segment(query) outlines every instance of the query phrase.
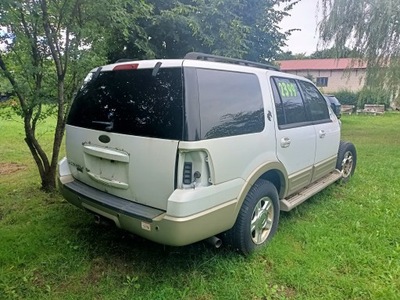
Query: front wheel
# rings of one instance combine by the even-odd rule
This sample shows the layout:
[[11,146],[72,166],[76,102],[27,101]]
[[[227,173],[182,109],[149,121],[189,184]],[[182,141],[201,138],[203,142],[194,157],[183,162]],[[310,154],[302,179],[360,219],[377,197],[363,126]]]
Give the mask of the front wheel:
[[225,241],[233,247],[246,255],[251,253],[258,248],[262,247],[269,240],[270,240],[277,230],[280,210],[279,205],[279,199],[277,191],[274,185],[270,182],[265,180],[259,179],[255,183],[247,195],[243,203],[235,224],[229,231],[225,233]]
[[338,157],[336,167],[338,170],[342,172],[342,177],[341,182],[346,183],[354,173],[355,171],[357,159],[357,155],[355,147],[352,143],[348,142],[341,141],[339,146]]

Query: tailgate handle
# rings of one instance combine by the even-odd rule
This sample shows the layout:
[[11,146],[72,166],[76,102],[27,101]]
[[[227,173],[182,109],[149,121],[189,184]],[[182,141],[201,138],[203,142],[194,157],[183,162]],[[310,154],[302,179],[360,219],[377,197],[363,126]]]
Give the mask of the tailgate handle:
[[129,154],[125,152],[112,149],[89,145],[84,145],[84,152],[88,154],[93,156],[110,160],[112,160],[124,163],[129,163]]
[[87,173],[93,180],[103,184],[106,185],[117,188],[122,189],[128,189],[129,185],[126,183],[114,180],[109,180],[101,177],[90,172],[87,172]]

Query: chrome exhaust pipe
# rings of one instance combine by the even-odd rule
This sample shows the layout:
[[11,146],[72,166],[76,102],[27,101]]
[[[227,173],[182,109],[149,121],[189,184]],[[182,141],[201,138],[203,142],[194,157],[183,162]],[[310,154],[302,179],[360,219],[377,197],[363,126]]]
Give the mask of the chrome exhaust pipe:
[[101,221],[101,217],[98,215],[94,215],[94,220],[95,224],[100,225]]
[[213,246],[217,249],[221,247],[222,243],[222,240],[215,236],[214,236],[207,238],[205,241]]
[[104,226],[108,226],[112,224],[112,221],[99,215],[94,215],[94,220],[95,224]]

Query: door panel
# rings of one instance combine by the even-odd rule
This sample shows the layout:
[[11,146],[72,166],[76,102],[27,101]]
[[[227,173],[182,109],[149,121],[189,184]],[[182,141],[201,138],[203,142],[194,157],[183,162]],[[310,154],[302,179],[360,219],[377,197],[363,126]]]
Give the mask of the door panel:
[[314,125],[315,130],[316,134],[316,144],[315,167],[314,176],[313,180],[317,180],[330,172],[335,169],[338,149],[338,146],[340,142],[340,127],[337,120],[335,116],[331,123],[326,123]]
[[309,184],[312,176],[312,167],[314,163],[315,152],[316,144],[314,127],[311,125],[309,126],[305,126],[281,130],[278,130],[276,134],[277,138],[277,154],[278,158],[286,168],[289,178],[289,194],[294,192]]

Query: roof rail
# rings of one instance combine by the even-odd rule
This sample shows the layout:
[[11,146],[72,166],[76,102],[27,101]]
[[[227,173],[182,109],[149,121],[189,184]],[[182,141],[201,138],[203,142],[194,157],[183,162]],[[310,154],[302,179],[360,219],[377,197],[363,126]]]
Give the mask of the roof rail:
[[271,65],[260,63],[245,60],[226,57],[207,54],[203,53],[195,52],[190,52],[185,55],[184,59],[201,60],[218,62],[234,64],[247,66],[259,68],[272,70],[279,71],[279,68]]

